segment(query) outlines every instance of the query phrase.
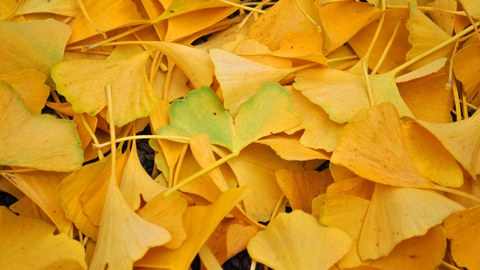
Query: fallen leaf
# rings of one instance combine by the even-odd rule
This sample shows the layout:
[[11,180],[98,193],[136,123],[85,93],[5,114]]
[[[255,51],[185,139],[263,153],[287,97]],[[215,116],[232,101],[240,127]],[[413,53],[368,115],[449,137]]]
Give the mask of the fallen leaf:
[[476,252],[480,237],[477,230],[480,223],[480,207],[475,207],[454,213],[447,218],[444,223],[447,238],[451,240],[450,248],[452,256],[457,265],[461,267],[466,267],[473,270],[477,269],[480,264],[480,259],[477,255]]
[[54,235],[55,227],[43,221],[36,219],[18,216],[8,210],[4,207],[0,207],[0,226],[1,230],[9,233],[3,233],[0,237],[2,244],[0,248],[0,267],[4,269],[59,269],[63,268],[72,269],[87,269],[87,265],[85,261],[85,253],[81,244],[78,242],[69,238],[66,234],[62,233]]
[[73,122],[69,120],[57,119],[43,115],[37,115],[32,113],[22,102],[19,95],[7,84],[0,82],[0,106],[1,110],[0,137],[0,164],[10,166],[18,166],[34,168],[42,170],[59,171],[71,171],[81,168],[83,161],[83,152],[81,148],[81,142]]
[[98,114],[101,110],[107,106],[107,98],[105,94],[105,88],[108,84],[112,87],[113,109],[113,123],[117,126],[122,126],[138,118],[147,116],[152,110],[156,103],[156,98],[153,90],[148,81],[145,71],[145,64],[148,58],[148,53],[144,52],[130,57],[118,60],[74,60],[62,62],[55,66],[52,71],[52,78],[56,83],[58,92],[65,96],[68,101],[72,104],[74,112],[79,113],[85,112],[92,116]]
[[259,232],[249,243],[247,247],[250,256],[255,260],[264,264],[273,269],[328,269],[341,259],[348,250],[351,244],[351,240],[349,236],[340,229],[324,227],[313,217],[299,210],[287,214],[282,212],[276,217],[271,220],[265,231]]

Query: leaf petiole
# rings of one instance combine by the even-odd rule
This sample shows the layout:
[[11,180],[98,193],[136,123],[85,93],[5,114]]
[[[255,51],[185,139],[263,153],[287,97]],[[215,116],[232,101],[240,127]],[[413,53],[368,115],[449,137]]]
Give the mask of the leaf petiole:
[[167,197],[189,183],[201,176],[216,168],[239,155],[239,152],[233,152],[228,155],[221,158],[207,166],[203,168],[195,173],[180,181],[180,183],[168,190],[163,193],[164,196]]

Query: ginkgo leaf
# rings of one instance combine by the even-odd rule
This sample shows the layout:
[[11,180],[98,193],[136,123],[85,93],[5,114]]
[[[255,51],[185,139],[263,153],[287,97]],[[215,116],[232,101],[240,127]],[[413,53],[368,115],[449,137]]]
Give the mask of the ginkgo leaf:
[[411,188],[400,188],[379,184],[377,183],[365,217],[365,221],[362,228],[358,241],[358,253],[362,259],[375,259],[389,254],[397,244],[406,239],[416,236],[425,235],[430,228],[443,222],[443,220],[453,212],[462,210],[465,208],[458,203],[434,191]]
[[143,168],[138,157],[137,147],[135,141],[134,141],[128,158],[123,169],[120,185],[119,187],[125,200],[131,208],[133,210],[137,210],[141,206],[142,198],[146,203],[165,190],[165,188],[153,180],[149,174]]
[[0,123],[0,164],[10,166],[18,166],[34,168],[42,170],[59,171],[70,171],[75,170],[81,167],[83,160],[83,152],[81,149],[81,143],[73,121],[54,118],[42,115],[36,115],[23,105],[18,94],[7,84],[0,82],[0,119],[3,119]]
[[21,70],[4,73],[0,74],[0,81],[10,84],[21,97],[22,99],[22,103],[26,105],[32,112],[36,114],[40,114],[45,104],[50,93],[50,88],[44,84],[46,79],[46,75],[39,71],[31,69],[27,69],[25,70]]
[[254,220],[264,222],[269,220],[278,202],[282,195],[282,192],[278,184],[275,176],[275,172],[281,169],[298,170],[302,170],[302,163],[298,162],[284,160],[280,158],[271,150],[267,147],[259,144],[252,144],[243,150],[240,155],[228,161],[228,163],[232,169],[237,179],[239,186],[244,187],[252,187],[251,191],[244,199],[245,213]]
[[353,1],[348,1],[325,5],[319,8],[321,21],[322,33],[324,36],[325,41],[324,52],[326,55],[342,45],[364,27],[375,19],[380,15],[380,10],[374,6],[367,3],[356,3]]
[[[408,40],[412,46],[406,55],[406,59],[409,60],[424,52],[449,39],[451,37],[430,19],[421,11],[420,11],[416,5],[410,3],[410,17],[407,21],[406,26],[410,33]],[[449,56],[453,47],[453,44],[441,49],[418,62],[412,66],[421,66],[431,61],[445,56]]]
[[330,119],[328,114],[319,106],[313,103],[298,91],[287,89],[292,95],[292,99],[293,107],[296,113],[302,116],[302,124],[286,132],[290,134],[294,131],[304,130],[299,141],[304,146],[315,149],[322,149],[328,152],[334,151],[343,130],[343,125],[333,121]]
[[359,57],[364,58],[368,52],[368,66],[371,70],[376,67],[382,57],[383,51],[388,45],[394,31],[398,24],[398,30],[389,49],[388,57],[385,58],[378,69],[378,73],[383,73],[391,70],[405,62],[407,53],[411,47],[408,41],[409,32],[405,26],[405,24],[409,16],[409,13],[407,9],[386,9],[384,12],[384,20],[375,42],[371,50],[370,49],[372,38],[380,25],[380,21],[375,21],[367,25],[348,41],[348,43],[358,55]]
[[35,69],[43,73],[48,76],[52,67],[63,59],[63,53],[68,39],[71,33],[70,29],[67,25],[51,19],[46,20],[38,20],[19,23],[4,21],[0,22],[0,38],[3,42],[0,45],[0,57],[2,61],[0,68],[0,73],[30,69]]
[[57,191],[57,187],[65,175],[61,173],[42,172],[6,174],[4,175],[9,181],[19,189],[39,207],[43,210],[56,226],[59,231],[63,233],[69,233],[72,223],[67,217],[63,209],[60,204]]
[[312,200],[316,197],[326,192],[327,187],[334,182],[328,170],[320,172],[314,171],[296,171],[283,169],[275,172],[277,182],[288,200],[293,210],[301,210],[307,213],[312,213]]
[[[204,36],[206,31],[210,28],[215,29],[215,23],[221,23],[221,21],[236,11],[239,8],[231,6],[226,6],[217,8],[199,9],[175,16],[168,19],[168,28],[164,40],[170,42],[182,40],[186,38],[191,39],[196,39],[195,36],[200,35]],[[222,2],[216,2],[220,4]]]
[[55,66],[52,71],[52,77],[56,83],[58,92],[65,96],[67,100],[71,103],[75,112],[80,113],[86,112],[90,115],[97,115],[107,104],[107,98],[105,92],[105,87],[109,84],[112,88],[113,110],[113,123],[117,126],[122,126],[138,118],[147,116],[152,110],[156,103],[156,98],[153,90],[148,81],[145,69],[145,64],[148,58],[148,53],[146,52],[128,58],[117,60],[74,60],[62,62]]
[[446,57],[442,57],[429,63],[417,69],[410,72],[397,77],[395,80],[396,83],[399,83],[406,82],[426,76],[430,74],[432,74],[438,71],[443,67],[444,67],[448,59]]
[[[104,159],[84,166],[62,180],[57,189],[60,202],[68,218],[73,221],[76,227],[84,234],[96,241],[106,194],[112,166],[111,155]],[[117,175],[121,175],[121,172],[127,159],[127,155],[121,155],[116,162]]]
[[8,19],[14,15],[16,11],[17,5],[18,4],[17,1],[13,0],[4,0],[0,6],[0,20],[2,20],[3,21]]
[[420,174],[409,157],[405,145],[405,141],[400,119],[393,105],[389,103],[385,103],[372,107],[369,111],[368,116],[350,123],[345,126],[342,136],[331,158],[331,162],[345,167],[362,177],[369,180],[389,185],[408,187],[433,187],[432,183]]
[[289,160],[294,160],[301,161],[318,159],[322,160],[326,160],[330,158],[330,157],[326,152],[312,149],[301,144],[298,136],[287,136],[272,135],[256,141],[256,143],[267,145],[273,149],[282,159]]
[[478,63],[480,60],[480,44],[473,44],[459,50],[455,55],[453,59],[453,70],[457,79],[462,83],[463,87],[463,91],[465,91],[466,95],[468,101],[477,106],[480,105],[480,97],[479,92],[480,78],[475,74],[478,74],[479,67],[474,63]]
[[[212,0],[199,0],[195,1],[183,0],[172,0],[174,1],[169,1],[170,3],[164,12],[157,20],[163,19],[167,19],[171,17],[186,13],[192,11],[209,8],[222,7],[228,6],[229,5],[220,1]],[[238,0],[232,0],[231,3],[238,3]]]
[[259,232],[249,243],[247,247],[248,253],[253,259],[266,265],[271,268],[280,270],[295,269],[323,269],[327,270],[343,257],[350,247],[351,243],[350,237],[340,229],[324,227],[312,216],[298,210],[296,210],[288,214],[281,213],[271,220],[265,231]]
[[474,0],[459,0],[465,11],[471,16],[477,19],[480,18],[480,3]]
[[450,248],[452,257],[458,266],[470,269],[477,269],[480,264],[480,258],[477,253],[480,241],[480,235],[478,229],[480,225],[480,207],[474,207],[472,208],[454,213],[445,220],[444,225],[447,238],[451,240]]
[[95,249],[89,269],[98,270],[103,270],[107,268],[114,269],[132,269],[134,261],[138,260],[146,253],[148,249],[156,246],[160,246],[170,241],[171,237],[168,231],[161,227],[145,220],[139,216],[132,210],[123,197],[121,192],[117,186],[115,178],[110,178],[104,205],[103,204],[102,216]]
[[[356,75],[345,71],[330,69],[311,69],[298,72],[295,79],[294,88],[299,90],[312,102],[322,107],[333,121],[340,123],[350,122],[354,119],[362,112],[366,110],[371,106],[364,77],[360,75]],[[367,76],[370,82],[372,98],[373,103],[377,105],[386,102],[390,102],[395,105],[400,115],[413,117],[413,115],[399,94],[394,78],[394,74],[389,73]]]
[[38,219],[29,218],[16,215],[4,207],[0,207],[0,229],[4,232],[0,236],[2,244],[0,248],[0,268],[5,269],[87,269],[87,265],[85,261],[85,253],[82,245],[78,242],[69,238],[66,234],[62,233],[54,235],[55,227]]
[[315,27],[312,27],[300,33],[286,33],[284,40],[280,44],[279,49],[271,53],[272,55],[282,57],[294,58],[307,60],[321,64],[327,65],[326,58],[323,54],[323,38],[322,36]]
[[245,220],[237,214],[237,208],[233,217],[224,219],[210,236],[206,243],[208,247],[214,255],[218,263],[219,264],[223,264],[228,260],[246,249],[246,247],[250,239],[254,237],[258,230],[258,226],[253,225]]
[[429,12],[429,14],[433,21],[443,29],[446,33],[450,35],[453,33],[456,16],[452,14],[447,11],[457,11],[457,1],[453,0],[436,0],[430,3],[427,3],[428,6],[437,8],[440,10],[433,10]]
[[[197,195],[202,197],[208,201],[214,202],[218,199],[222,192],[220,188],[214,181],[208,173],[203,175],[199,176],[197,180],[184,185],[179,189],[183,192]],[[191,151],[187,151],[182,158],[181,162],[182,168],[179,170],[178,175],[179,180],[178,180],[177,184],[182,184],[184,179],[193,174],[201,170],[202,168],[195,158]],[[235,181],[234,185],[238,184]]]
[[320,211],[319,220],[322,225],[333,228],[337,228],[343,231],[351,237],[352,243],[349,250],[337,264],[341,268],[350,268],[361,265],[362,261],[358,254],[357,248],[358,240],[369,204],[368,200],[353,195],[337,194],[332,195],[328,193]]
[[439,225],[432,227],[425,235],[410,238],[403,241],[396,246],[388,256],[380,258],[376,260],[367,262],[367,264],[377,267],[380,269],[401,270],[406,269],[435,269],[441,264],[446,250],[447,245],[443,228]]
[[170,250],[163,247],[152,248],[142,259],[135,263],[135,266],[160,268],[176,270],[184,270],[189,268],[195,256],[224,217],[229,213],[232,208],[240,202],[243,197],[247,194],[248,190],[244,188],[234,188],[223,193],[215,203],[207,206],[194,206],[187,209],[184,215],[184,221],[186,233],[189,236],[180,248],[174,250]]
[[298,125],[298,118],[293,112],[291,105],[291,97],[282,87],[277,84],[272,83],[264,85],[258,93],[246,102],[245,102],[234,120],[230,115],[223,107],[213,91],[209,88],[202,88],[191,92],[186,96],[184,100],[178,100],[173,103],[169,111],[171,121],[169,126],[162,127],[157,130],[157,134],[162,135],[185,137],[189,137],[204,133],[208,134],[211,144],[218,144],[226,147],[235,153],[239,153],[244,147],[258,139],[267,135],[280,132]]
[[[192,47],[176,43],[164,42],[156,42],[150,44],[169,57],[168,58],[181,68],[192,84],[194,88],[198,88],[211,85],[213,80],[214,69],[208,53],[202,50]],[[195,62],[191,60],[195,58]]]
[[243,103],[255,95],[263,84],[271,82],[276,82],[299,69],[297,68],[278,68],[259,63],[223,50],[217,49],[213,49],[209,52],[215,68],[215,75],[221,86],[224,99],[224,106],[232,115],[236,115]]
[[55,0],[45,1],[25,0],[19,5],[15,15],[22,15],[36,13],[49,13],[61,15],[69,17],[76,17],[80,10],[78,5],[78,1],[72,0]]
[[431,123],[424,121],[418,121],[418,123],[434,135],[440,142],[455,158],[475,180],[476,175],[480,174],[480,160],[479,156],[480,140],[480,113],[476,112],[472,117],[461,121],[450,123]]
[[440,72],[410,81],[397,84],[401,96],[416,118],[430,122],[439,122],[443,123],[448,122],[452,122],[452,118],[450,112],[452,109],[453,96],[452,91],[445,90],[445,87],[448,82],[449,77],[447,73],[440,71]]
[[184,213],[187,208],[187,203],[185,199],[181,198],[178,192],[166,197],[162,194],[158,195],[147,203],[139,212],[139,215],[146,220],[155,224],[165,229],[170,233],[171,237],[170,241],[163,245],[165,247],[171,249],[179,248],[187,237],[183,223],[183,217]]
[[[337,180],[339,179],[334,177],[335,182],[328,187],[327,192],[328,195],[343,194],[356,196],[363,199],[370,200],[375,186],[375,183],[367,180],[363,178],[357,176],[353,176],[345,179]],[[330,166],[333,167],[331,163]],[[333,171],[330,172],[333,174]]]
[[[216,161],[213,151],[209,142],[207,134],[201,134],[193,136],[190,142],[190,148],[194,157],[201,167],[204,168]],[[219,190],[223,192],[229,189],[228,185],[221,171],[218,167],[208,172],[208,174],[216,185],[218,186]]]
[[358,240],[369,204],[368,200],[349,195],[333,195],[326,198],[320,214],[320,222],[325,225],[341,229],[347,233],[352,239],[352,245],[349,251],[337,264],[341,269],[347,268],[349,269],[363,265],[372,265],[384,269],[400,270],[403,269],[433,269],[440,264],[446,248],[445,236],[442,228],[438,225],[429,230],[426,235],[417,237],[410,238],[399,243],[388,255],[375,260],[362,261],[357,252],[357,246]]
[[425,129],[414,122],[407,122],[402,125],[405,136],[405,145],[411,160],[422,175],[433,182],[443,186],[452,187],[461,187],[463,184],[463,173],[461,168],[453,157],[441,144],[436,138]]
[[300,33],[308,30],[314,28],[314,26],[310,20],[304,15],[306,14],[318,23],[319,19],[318,9],[313,1],[302,0],[298,1],[292,0],[280,0],[271,8],[250,26],[249,36],[263,44],[267,45],[272,50],[278,50],[285,38],[290,33]]
[[[72,27],[72,35],[68,43],[72,43],[100,34],[100,32],[106,32],[118,28],[126,26],[138,24],[146,22],[138,11],[135,2],[131,0],[110,0],[101,2],[90,0],[82,0],[83,4],[88,15],[88,18],[83,12],[77,15]],[[94,22],[95,26],[90,23]]]

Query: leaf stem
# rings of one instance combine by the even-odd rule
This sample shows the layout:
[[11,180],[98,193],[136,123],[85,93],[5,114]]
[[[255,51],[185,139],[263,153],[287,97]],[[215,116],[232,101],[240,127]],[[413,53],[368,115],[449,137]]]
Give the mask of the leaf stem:
[[107,104],[109,124],[110,140],[111,152],[111,156],[112,160],[111,169],[110,182],[111,182],[115,183],[116,181],[116,149],[115,145],[116,145],[115,139],[116,141],[115,127],[113,123],[113,111],[112,92],[111,85],[108,84],[105,89],[106,90],[107,100]]
[[[190,139],[191,138],[176,136],[156,135],[135,135],[133,136],[128,136],[120,138],[115,140],[115,143],[123,142],[136,139],[136,140],[147,139],[165,139],[173,141],[185,143],[189,143]],[[102,148],[107,146],[110,145],[110,141],[105,143],[97,143],[91,144],[96,148]]]
[[376,74],[378,70],[381,66],[389,51],[397,34],[400,24],[400,22],[397,22],[391,37],[386,46],[381,56],[376,65],[370,74]]
[[254,8],[246,6],[245,5],[239,4],[225,0],[216,0],[219,2],[224,3],[228,5],[236,7],[240,9],[248,10],[248,11],[260,13],[266,13],[266,11],[264,10]]
[[163,193],[165,197],[169,196],[170,195],[199,177],[205,174],[221,165],[234,158],[238,156],[239,152],[233,152],[228,155],[219,159],[213,163],[212,163],[193,174],[182,180],[180,183],[168,190]]

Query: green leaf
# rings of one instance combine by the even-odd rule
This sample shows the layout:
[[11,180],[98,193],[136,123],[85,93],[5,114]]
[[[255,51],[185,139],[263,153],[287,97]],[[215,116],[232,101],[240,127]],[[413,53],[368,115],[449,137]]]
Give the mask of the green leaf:
[[277,83],[270,83],[264,85],[257,94],[244,103],[234,121],[231,116],[223,107],[221,103],[213,91],[209,88],[205,87],[192,91],[182,100],[178,100],[173,103],[170,109],[169,113],[171,121],[170,125],[162,127],[157,130],[157,134],[161,135],[185,137],[190,138],[195,135],[204,134],[208,134],[211,143],[224,146],[233,152],[238,153],[249,144],[265,136],[283,131],[294,127],[300,124],[300,119],[295,114],[292,108],[291,95]]

